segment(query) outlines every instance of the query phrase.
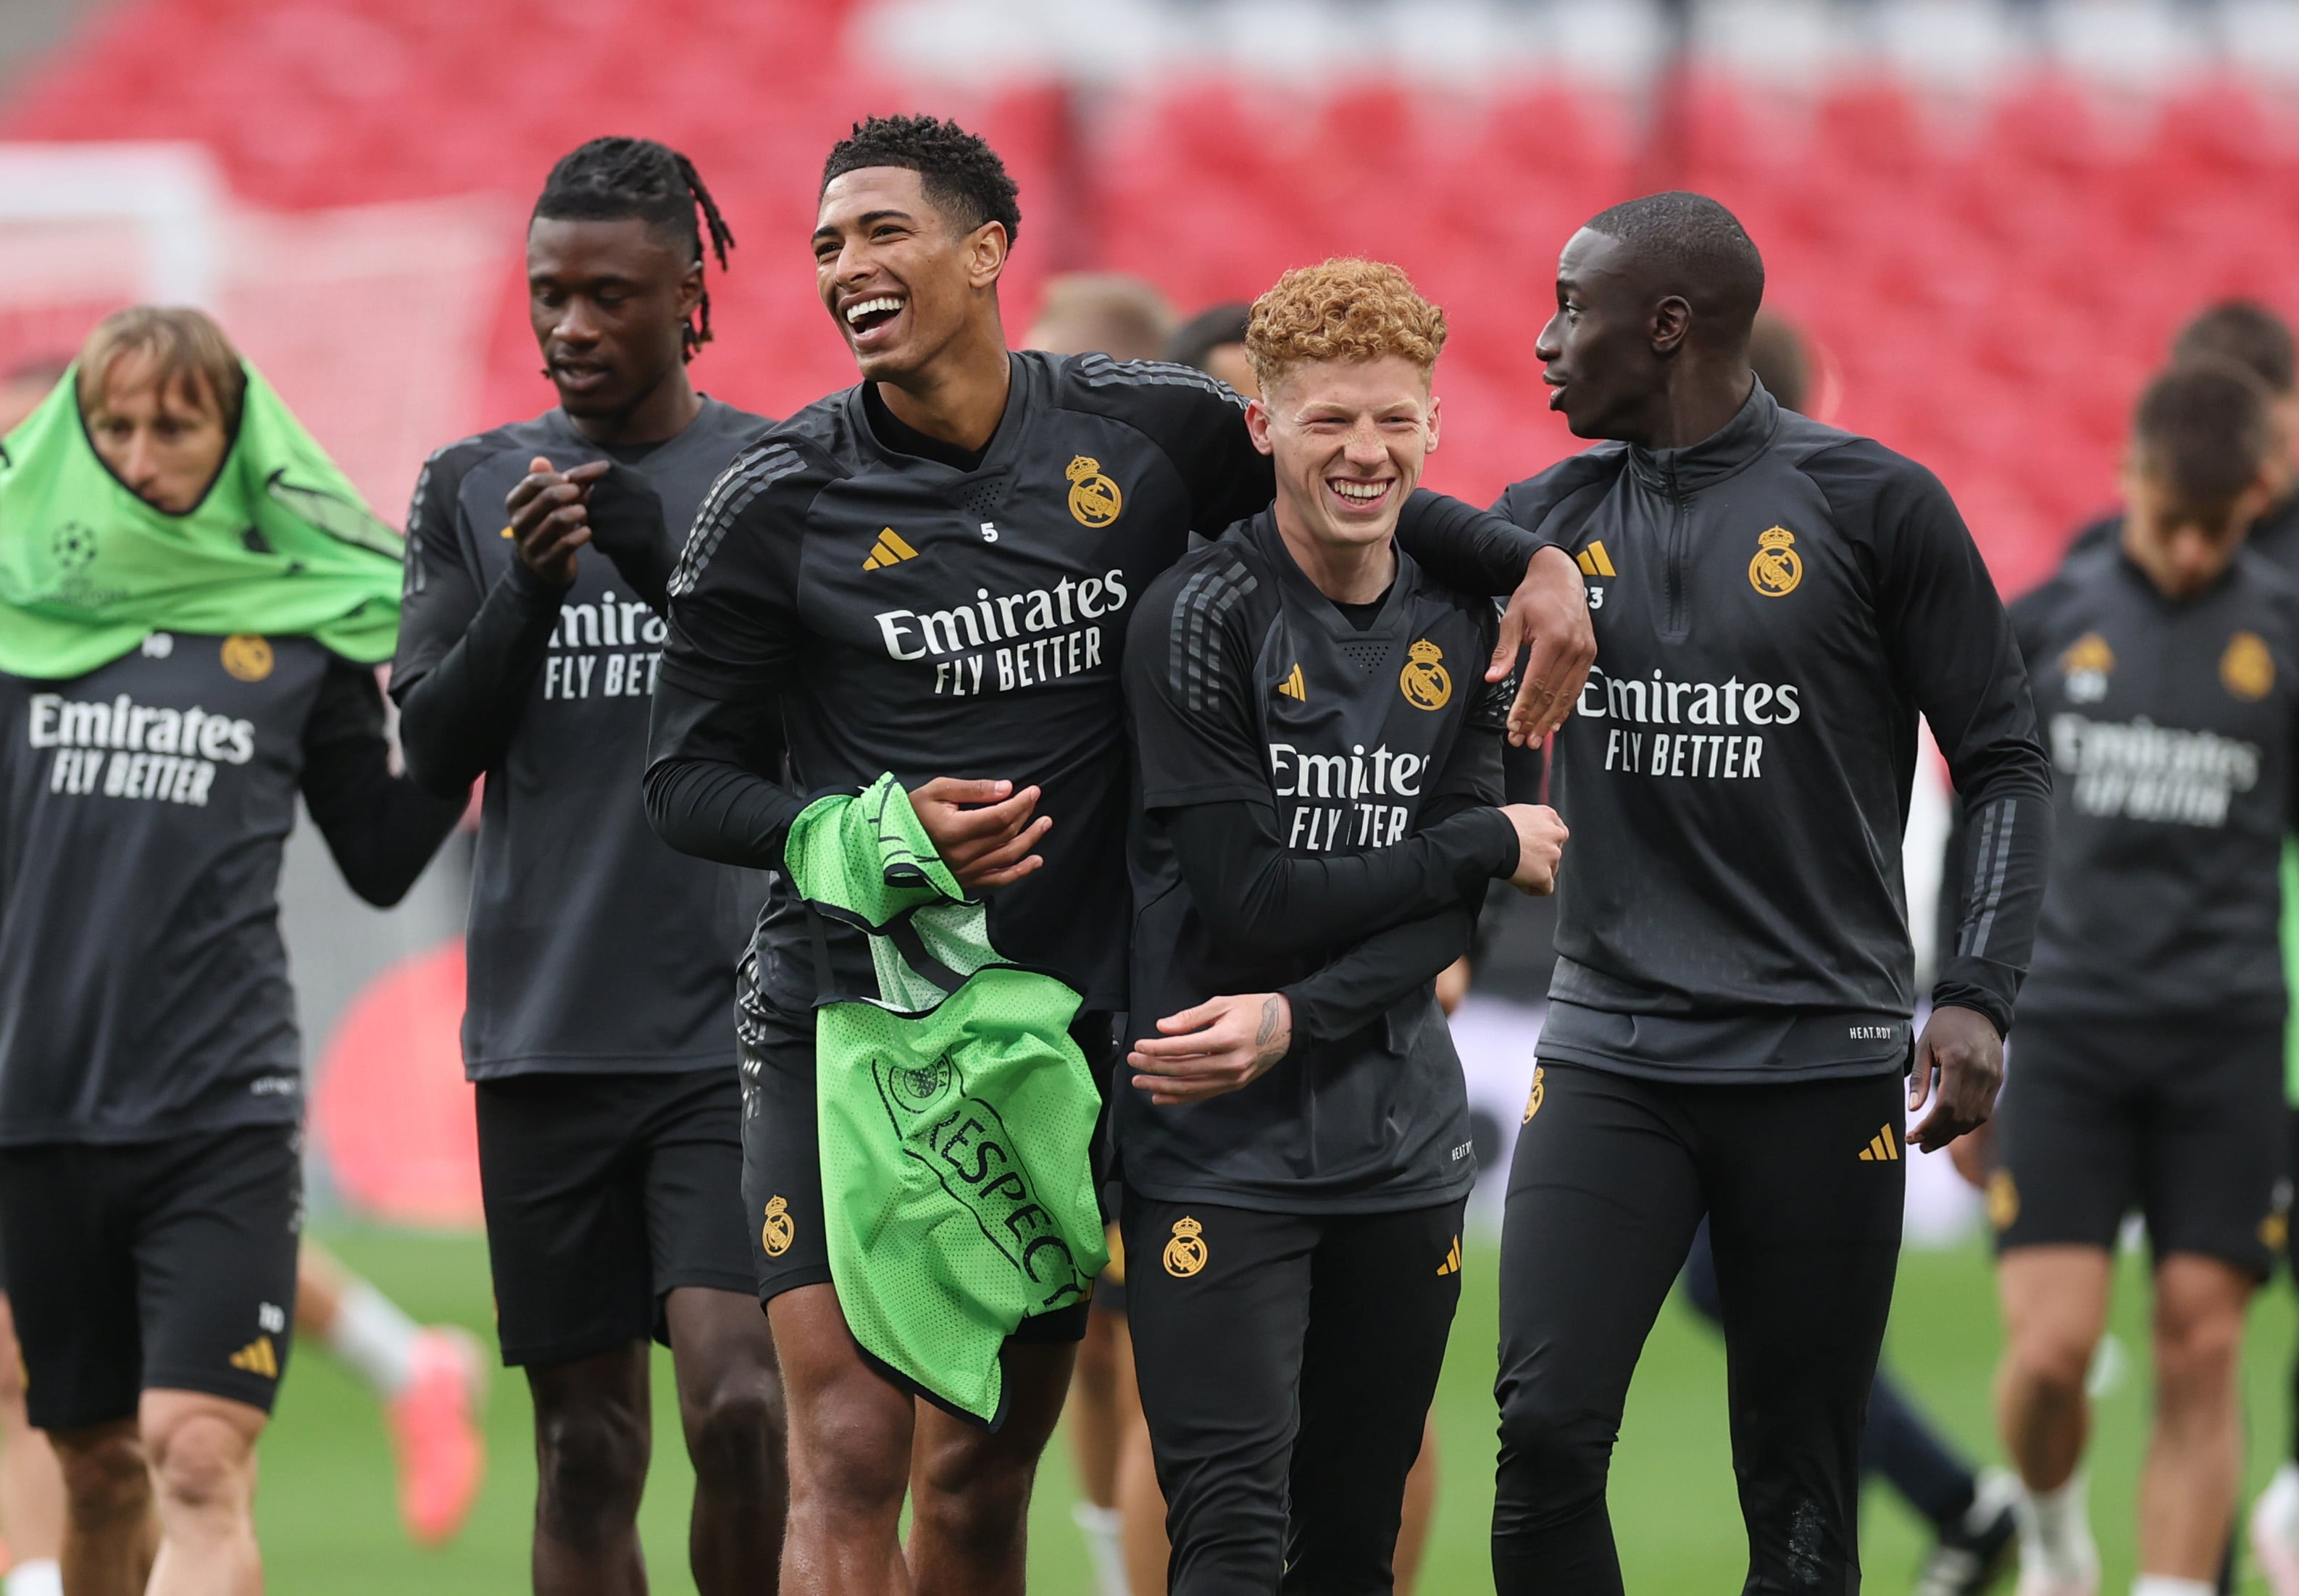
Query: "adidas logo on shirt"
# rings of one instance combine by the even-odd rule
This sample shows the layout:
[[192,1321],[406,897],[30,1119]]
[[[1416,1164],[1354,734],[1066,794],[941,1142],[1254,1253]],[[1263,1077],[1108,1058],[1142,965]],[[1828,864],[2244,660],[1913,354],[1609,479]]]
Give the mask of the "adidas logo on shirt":
[[1298,661],[1277,688],[1279,694],[1300,701],[1306,701],[1306,684],[1302,668]]
[[1601,540],[1596,540],[1576,556],[1576,561],[1584,575],[1590,576],[1612,577],[1617,575]]
[[917,558],[917,551],[889,526],[882,530],[862,567],[866,571],[883,569],[901,562]]

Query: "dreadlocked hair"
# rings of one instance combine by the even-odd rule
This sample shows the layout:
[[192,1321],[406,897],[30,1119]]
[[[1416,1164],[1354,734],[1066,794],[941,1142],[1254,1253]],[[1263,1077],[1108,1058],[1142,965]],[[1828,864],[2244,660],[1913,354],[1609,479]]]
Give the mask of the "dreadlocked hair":
[[[641,219],[668,239],[684,244],[692,261],[702,263],[704,228],[721,271],[727,269],[727,252],[736,241],[692,161],[685,155],[652,139],[606,136],[588,141],[561,159],[552,170],[530,219],[585,220]],[[710,295],[706,285],[691,320],[682,329],[683,351],[689,360],[712,336]]]
[[834,145],[825,163],[821,188],[848,171],[876,167],[902,168],[917,171],[925,194],[967,233],[992,220],[1003,225],[1010,245],[1019,231],[1017,189],[999,155],[982,137],[961,128],[956,122],[926,116],[871,117],[852,126],[850,136]]

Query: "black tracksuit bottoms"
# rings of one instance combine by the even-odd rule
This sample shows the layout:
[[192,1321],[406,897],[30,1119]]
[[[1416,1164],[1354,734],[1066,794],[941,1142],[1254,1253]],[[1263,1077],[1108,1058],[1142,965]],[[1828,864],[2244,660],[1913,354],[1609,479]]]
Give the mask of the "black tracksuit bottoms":
[[1393,1589],[1391,1565],[1407,1477],[1417,1457],[1460,1293],[1462,1197],[1408,1211],[1367,1214],[1286,1214],[1154,1200],[1128,1188],[1122,1205],[1129,1316],[1139,1387],[1167,1512],[1170,1596],[1383,1596]]
[[1751,1551],[1745,1593],[1851,1596],[1860,1589],[1856,1539],[1862,1430],[1896,1274],[1905,1183],[1900,1076],[1893,1074],[1773,1085],[1690,1085],[1552,1062],[1540,1070],[1511,1170],[1500,1269],[1499,1450],[1492,1557],[1498,1596],[1618,1596],[1623,1587],[1604,1493],[1633,1367],[1704,1214],[1710,1216],[1728,1360],[1728,1396],[1735,1470]]

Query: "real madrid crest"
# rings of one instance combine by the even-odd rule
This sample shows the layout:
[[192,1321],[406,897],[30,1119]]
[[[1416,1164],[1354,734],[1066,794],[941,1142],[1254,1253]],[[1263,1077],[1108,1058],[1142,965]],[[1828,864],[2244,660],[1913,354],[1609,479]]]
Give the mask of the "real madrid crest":
[[260,682],[269,677],[274,667],[273,649],[265,638],[256,634],[237,634],[225,638],[220,648],[220,661],[227,673],[239,681],[250,682]]
[[1174,1222],[1171,1236],[1163,1250],[1163,1263],[1167,1272],[1177,1278],[1189,1278],[1199,1272],[1208,1261],[1208,1247],[1202,1237],[1202,1225],[1193,1218],[1185,1216]]
[[2105,696],[2116,662],[2111,647],[2099,633],[2088,633],[2064,651],[2060,659],[2066,694],[2071,701],[2078,703],[2096,703]]
[[2275,683],[2275,666],[2270,649],[2256,633],[2240,630],[2230,636],[2220,663],[2220,676],[2224,688],[2236,699],[2253,703],[2266,697]]
[[1065,474],[1071,484],[1067,501],[1074,518],[1089,528],[1099,529],[1108,526],[1119,517],[1123,508],[1123,495],[1117,484],[1101,471],[1098,459],[1079,454],[1069,463]]
[[1522,1123],[1529,1124],[1540,1110],[1545,1096],[1544,1068],[1537,1065],[1526,1105],[1523,1112]]
[[1408,662],[1399,674],[1400,690],[1408,703],[1422,710],[1433,711],[1443,707],[1449,700],[1451,687],[1449,674],[1440,663],[1442,657],[1440,647],[1423,638],[1412,643],[1408,649]]
[[761,1240],[762,1248],[768,1256],[777,1257],[787,1252],[794,1238],[794,1224],[787,1211],[786,1200],[778,1195],[769,1200],[765,1208]]
[[1801,559],[1793,548],[1796,535],[1783,526],[1774,525],[1758,534],[1759,550],[1751,560],[1748,569],[1749,581],[1756,591],[1766,597],[1782,597],[1797,589],[1802,575]]

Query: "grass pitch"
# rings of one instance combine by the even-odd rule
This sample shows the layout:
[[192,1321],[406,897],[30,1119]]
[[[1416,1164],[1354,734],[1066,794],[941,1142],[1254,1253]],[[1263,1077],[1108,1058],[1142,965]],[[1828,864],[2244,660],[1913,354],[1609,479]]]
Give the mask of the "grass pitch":
[[[437,1552],[411,1547],[398,1527],[387,1437],[368,1392],[322,1350],[299,1345],[263,1450],[259,1523],[273,1592],[494,1596],[524,1589],[534,1482],[529,1407],[521,1377],[500,1372],[487,1418],[492,1465],[486,1490],[461,1539]],[[1672,1302],[1649,1342],[1631,1396],[1613,1475],[1611,1500],[1630,1591],[1656,1596],[1722,1596],[1739,1588],[1746,1558],[1728,1461],[1722,1349],[1689,1311]],[[1976,1456],[1995,1456],[1986,1401],[1999,1336],[1987,1261],[1979,1247],[1905,1255],[1888,1356],[1941,1423]],[[1485,1552],[1494,1429],[1490,1392],[1495,1344],[1494,1246],[1473,1247],[1438,1408],[1443,1452],[1440,1507],[1420,1589],[1427,1596],[1490,1591]],[[2124,1373],[2101,1401],[2090,1470],[2106,1592],[2126,1588],[2132,1574],[2131,1509],[2148,1393],[2142,1261],[2124,1260],[2113,1321]],[[423,1235],[328,1224],[322,1237],[421,1319],[459,1321],[491,1337],[491,1299],[484,1243],[477,1236]],[[2263,1483],[2287,1443],[2294,1319],[2291,1288],[2278,1280],[2255,1311],[2245,1369],[2252,1459],[2247,1492]],[[677,1433],[667,1354],[657,1353],[655,1460],[641,1524],[655,1592],[693,1592],[684,1551],[690,1474]],[[1069,1515],[1074,1477],[1059,1438],[1042,1472],[1033,1516],[1031,1590],[1050,1596],[1091,1596],[1090,1575]],[[1906,1590],[1926,1543],[1925,1530],[1885,1488],[1871,1488],[1863,1536],[1867,1589],[1882,1594]],[[2247,1570],[2244,1591],[2264,1590]]]

